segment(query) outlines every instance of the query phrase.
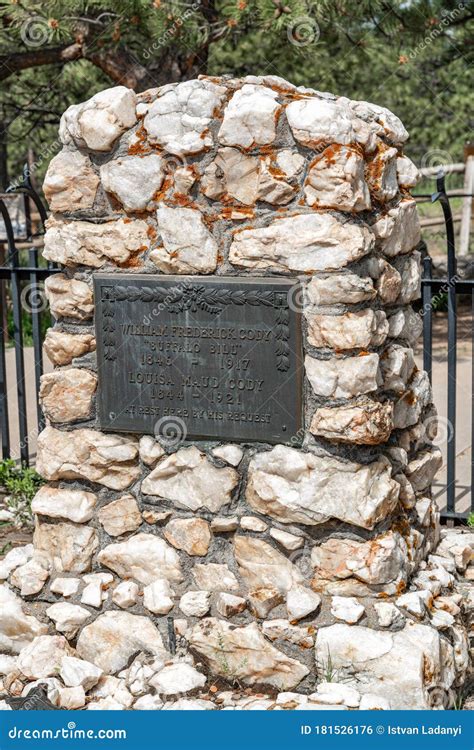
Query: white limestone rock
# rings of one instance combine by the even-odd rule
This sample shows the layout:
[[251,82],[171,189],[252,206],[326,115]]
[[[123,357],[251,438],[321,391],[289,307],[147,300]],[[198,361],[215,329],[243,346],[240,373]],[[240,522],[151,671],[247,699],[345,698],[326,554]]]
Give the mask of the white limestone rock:
[[16,666],[17,659],[15,656],[11,655],[4,654],[0,654],[0,676],[4,676],[9,674],[15,670]]
[[455,619],[453,615],[448,612],[441,610],[435,610],[431,616],[430,621],[433,626],[439,630],[446,630],[451,628],[455,624]]
[[309,672],[308,668],[296,660],[290,658],[270,644],[263,636],[255,622],[239,628],[215,618],[206,618],[195,625],[189,635],[188,640],[193,651],[206,660],[212,673],[228,679],[229,675],[246,685],[267,684],[282,690],[290,689],[296,686]]
[[304,545],[304,538],[287,532],[283,530],[275,528],[270,529],[270,536],[276,541],[283,547],[288,550],[293,551],[300,548]]
[[37,523],[34,534],[33,540],[36,551],[41,553],[47,558],[54,569],[59,572],[84,573],[90,569],[93,555],[98,547],[98,536],[96,530],[90,527],[76,524],[62,522],[53,524],[45,523]]
[[104,189],[116,197],[127,211],[135,211],[144,210],[155,194],[161,188],[165,175],[165,171],[162,157],[153,153],[142,156],[127,156],[114,159],[100,167],[100,177]]
[[147,694],[138,698],[135,702],[133,706],[133,710],[151,710],[155,711],[163,708],[163,702],[160,696],[156,695]]
[[66,578],[59,577],[54,579],[50,586],[50,591],[63,597],[67,598],[72,596],[78,591],[80,583],[80,579],[72,577]]
[[24,676],[30,680],[52,677],[56,677],[59,672],[62,660],[66,656],[73,655],[73,650],[69,645],[65,637],[56,635],[52,636],[48,635],[39,635],[26,646],[22,649],[17,662],[17,668]]
[[398,607],[400,607],[416,617],[422,618],[426,610],[425,598],[421,596],[421,592],[415,591],[411,592],[408,592],[398,597],[396,601]]
[[379,105],[362,101],[352,101],[348,104],[356,115],[369,123],[373,127],[375,127],[378,134],[383,135],[394,145],[400,146],[408,139],[409,135],[399,118],[388,109]]
[[14,586],[20,589],[20,593],[22,597],[29,596],[40,592],[49,577],[50,565],[48,558],[43,554],[36,552],[33,558],[23,565],[16,568],[10,576],[10,583]]
[[253,516],[242,516],[240,522],[241,528],[247,531],[251,531],[263,533],[268,528],[268,524],[267,524],[261,519],[257,517]]
[[178,506],[194,511],[204,508],[215,513],[231,500],[231,494],[239,479],[237,472],[232,468],[218,468],[211,464],[206,455],[194,446],[182,448],[175,453],[159,461],[156,467],[142,482],[141,489],[144,494],[166,498]]
[[221,592],[217,594],[215,602],[217,612],[223,617],[229,618],[241,613],[246,607],[246,601],[244,598],[230,594],[226,592]]
[[50,328],[47,332],[43,345],[43,351],[53,365],[61,366],[71,364],[72,360],[90,352],[95,351],[96,343],[94,336],[91,334],[72,334],[55,329]]
[[107,434],[90,429],[80,429],[69,432],[60,431],[48,425],[38,437],[36,470],[46,479],[53,481],[64,479],[85,479],[115,490],[123,490],[139,477],[140,470],[137,462],[138,450],[136,438],[121,435]]
[[249,610],[255,618],[266,619],[271,611],[283,603],[284,597],[282,591],[275,586],[262,586],[252,590],[248,593]]
[[333,596],[331,603],[331,612],[336,619],[345,621],[346,623],[353,624],[358,622],[365,612],[365,608],[357,599],[353,597]]
[[14,569],[22,565],[23,565],[31,559],[34,553],[34,548],[32,544],[18,547],[14,547],[10,550],[7,553],[0,561],[0,580],[6,580]]
[[313,390],[317,395],[329,398],[350,398],[376,391],[379,385],[378,373],[379,369],[379,354],[372,353],[361,356],[344,358],[334,357],[326,360],[316,359],[309,355],[305,356],[305,371]]
[[391,595],[396,594],[406,582],[420,556],[422,538],[418,531],[413,530],[406,540],[397,532],[389,531],[369,541],[357,541],[350,539],[331,538],[312,548],[311,560],[316,572],[311,584],[314,590],[336,595],[349,596],[366,596],[375,591]]
[[181,662],[166,666],[151,678],[149,684],[156,690],[159,695],[175,695],[189,692],[204,686],[206,682],[206,676],[198,671],[193,667],[185,662]]
[[44,287],[46,297],[48,301],[51,311],[55,318],[65,317],[78,319],[82,321],[92,318],[94,307],[92,291],[87,283],[76,279],[68,279],[63,274],[57,273],[51,275],[46,278]]
[[101,572],[85,575],[82,580],[87,584],[82,592],[81,599],[81,603],[97,608],[101,608],[102,604],[108,597],[106,589],[114,580],[112,574]]
[[46,259],[71,267],[82,265],[100,268],[109,263],[124,263],[149,247],[148,225],[141,219],[126,220],[121,218],[107,221],[99,224],[81,220],[70,222],[61,221],[51,216],[46,223],[47,229],[44,239],[45,244],[43,254]]
[[304,189],[306,200],[309,206],[320,208],[332,208],[342,211],[360,211],[370,209],[371,205],[370,195],[364,174],[365,164],[363,156],[355,148],[332,144],[313,160],[306,179]]
[[300,585],[296,585],[291,587],[287,593],[286,602],[289,622],[297,621],[303,619],[317,611],[321,604],[321,597],[310,589]]
[[397,157],[397,176],[400,187],[407,189],[412,189],[417,185],[421,178],[421,173],[413,162],[406,156]]
[[60,688],[59,695],[59,706],[64,709],[69,710],[73,710],[83,708],[86,702],[85,689],[79,686],[72,688]]
[[379,346],[384,342],[389,332],[389,325],[384,311],[380,310],[365,309],[352,313],[344,313],[340,315],[322,315],[306,312],[305,316],[308,322],[308,342],[313,346],[323,348],[330,348],[342,351],[360,348],[365,350],[373,346]]
[[422,333],[423,325],[421,316],[414,311],[410,306],[399,310],[393,314],[389,316],[388,320],[389,324],[389,337],[401,339],[407,342],[410,346],[414,345]]
[[220,107],[226,94],[226,89],[207,80],[192,80],[168,86],[162,88],[157,99],[152,103],[143,122],[144,127],[147,132],[150,143],[157,144],[163,147],[165,151],[180,156],[198,153],[213,145],[213,138],[209,128],[216,109]]
[[132,655],[140,651],[163,658],[166,654],[159,631],[149,618],[119,611],[109,611],[102,614],[90,624],[84,627],[79,636],[77,643],[77,653],[83,659],[91,662],[104,671],[108,676],[114,674],[125,667],[128,663]]
[[222,516],[220,517],[215,517],[211,522],[211,530],[215,533],[228,533],[234,531],[238,528],[239,522],[239,518],[236,516]]
[[134,91],[124,86],[118,86],[101,91],[82,104],[70,106],[62,116],[59,131],[60,138],[63,144],[68,145],[73,143],[80,148],[87,148],[93,151],[105,152],[110,150],[119,136],[136,123],[136,114],[135,110],[136,96]]
[[174,593],[166,579],[161,578],[154,581],[143,589],[143,603],[144,607],[154,614],[168,614],[174,605],[173,599]]
[[399,299],[402,287],[402,278],[398,270],[390,263],[378,257],[378,272],[376,276],[377,280],[376,286],[378,298],[386,305],[394,304]]
[[356,671],[359,685],[364,686],[364,691],[382,696],[394,710],[429,709],[429,688],[449,690],[454,678],[452,646],[441,642],[438,632],[431,627],[408,622],[403,630],[395,632],[377,631],[366,627],[338,624],[318,630],[316,640],[316,658],[324,663],[330,652],[332,667],[342,675]]
[[160,458],[164,456],[165,451],[158,441],[151,436],[146,435],[141,437],[139,441],[139,453],[141,461],[147,466],[153,466]]
[[276,138],[276,125],[281,107],[277,102],[278,93],[263,86],[247,83],[234,93],[224,112],[224,118],[218,134],[219,143],[226,146],[238,146],[246,148],[271,144]]
[[282,619],[277,619],[273,620],[266,620],[262,625],[262,632],[270,641],[281,640],[286,641],[302,648],[311,648],[314,644],[314,640],[306,627],[298,626],[292,624],[286,620]]
[[66,602],[58,602],[50,606],[46,611],[46,615],[54,622],[56,630],[64,634],[69,638],[73,638],[78,630],[91,615],[91,612],[83,607]]
[[97,387],[97,374],[83,368],[71,368],[42,374],[39,396],[41,406],[46,417],[53,423],[66,423],[89,418],[92,412],[93,397]]
[[396,300],[397,304],[407,304],[421,297],[421,255],[417,250],[411,253],[397,258],[394,263],[401,277],[401,291]]
[[17,654],[32,641],[37,637],[47,632],[47,626],[39,621],[35,616],[24,614],[23,607],[23,602],[5,583],[0,586],[0,651],[9,654]]
[[239,583],[233,572],[226,565],[217,563],[197,563],[191,570],[192,575],[196,584],[200,589],[208,591],[235,591],[239,589]]
[[257,454],[250,460],[246,498],[253,509],[285,523],[300,523],[308,525],[316,525],[328,521],[331,517],[369,529],[389,514],[395,508],[398,498],[399,486],[391,477],[391,467],[387,459],[383,457],[367,465],[341,461],[335,458],[319,457],[311,453],[305,453],[286,446],[276,446],[270,451]]
[[64,149],[55,156],[49,164],[43,183],[43,192],[52,212],[65,212],[82,211],[92,208],[100,181],[99,177],[94,170],[89,157],[75,150]]
[[391,258],[401,254],[410,252],[420,242],[420,230],[419,219],[417,211],[416,202],[411,199],[404,199],[395,207],[390,209],[370,227],[375,235],[381,250],[387,258]]
[[360,693],[354,688],[346,684],[335,682],[322,682],[317,685],[316,692],[309,695],[309,700],[314,702],[332,705],[336,705],[343,704],[350,708],[358,708],[361,698]]
[[282,594],[286,594],[293,586],[302,583],[303,578],[298,568],[285,556],[268,543],[260,539],[245,536],[236,536],[234,540],[234,552],[236,561],[239,567],[239,572],[251,592],[264,588],[273,587]]
[[52,487],[44,484],[38,491],[32,501],[32,512],[41,515],[47,516],[51,518],[62,518],[77,523],[84,523],[88,521],[93,517],[94,511],[97,501],[97,495],[93,492],[82,490],[76,490],[63,487]]
[[321,213],[305,213],[275,219],[267,226],[240,230],[234,234],[234,238],[229,251],[229,261],[237,266],[259,270],[273,269],[277,271],[311,272],[322,271],[336,271],[368,254],[373,247],[374,239],[368,228],[349,221],[344,222],[332,215]]
[[204,556],[207,554],[212,538],[208,522],[200,518],[176,518],[171,520],[166,526],[164,530],[164,535],[168,542],[178,549],[183,550],[190,556]]
[[218,245],[204,222],[202,213],[197,209],[185,207],[169,207],[162,204],[157,211],[157,220],[163,246],[152,250],[150,254],[150,260],[164,273],[192,274],[201,273],[212,273],[217,267]]
[[244,452],[240,447],[236,445],[229,444],[227,445],[223,445],[215,448],[211,451],[213,456],[222,460],[226,463],[234,467],[238,466],[243,458]]
[[136,531],[142,523],[142,517],[136,500],[134,496],[130,494],[125,494],[100,508],[97,515],[100,523],[109,535],[115,537],[120,536],[128,532]]
[[381,696],[370,693],[365,693],[361,698],[359,706],[359,710],[390,710],[391,706],[390,702]]
[[296,140],[313,149],[322,143],[333,143],[343,145],[349,145],[357,140],[354,129],[353,114],[348,108],[337,102],[326,99],[313,97],[299,99],[290,103],[286,108],[286,115],[291,129]]
[[402,394],[406,391],[408,383],[412,375],[415,368],[414,354],[412,349],[393,344],[386,348],[380,358],[380,369],[383,380],[383,386],[384,390],[389,390]]
[[366,171],[368,184],[371,192],[378,201],[387,202],[393,199],[396,195],[398,191],[397,170],[397,159],[398,151],[394,148],[388,147],[384,144],[379,143],[376,152],[368,162]]
[[336,273],[325,276],[317,276],[312,279],[306,287],[306,290],[310,306],[315,307],[337,304],[355,304],[372,299],[377,295],[371,277],[362,277],[352,273],[348,272],[339,274]]
[[112,601],[118,606],[122,608],[127,608],[135,605],[138,601],[139,587],[134,581],[123,581],[117,585],[112,594]]
[[180,564],[179,557],[175,550],[159,537],[151,534],[139,533],[121,542],[108,545],[99,552],[98,562],[114,571],[122,578],[133,578],[137,581],[146,585],[153,583],[159,577],[177,583],[183,580]]
[[202,617],[207,614],[210,608],[210,592],[206,590],[201,591],[189,591],[183,594],[179,603],[179,607],[185,616]]
[[435,447],[430,450],[420,453],[417,458],[409,462],[406,468],[406,473],[411,484],[416,492],[420,492],[428,488],[442,464],[442,455],[439,448]]
[[373,604],[376,612],[379,626],[384,628],[386,627],[390,627],[395,620],[401,616],[397,608],[393,603],[389,602],[377,602]]
[[276,158],[276,163],[279,169],[284,173],[286,177],[290,179],[301,173],[302,170],[305,164],[305,158],[296,151],[292,151],[291,149],[283,149],[278,151]]
[[324,437],[329,440],[338,442],[368,445],[376,445],[386,442],[389,438],[393,428],[392,415],[392,406],[391,402],[380,403],[369,399],[364,399],[356,404],[336,407],[319,407],[314,414],[310,426],[310,430],[312,434]]
[[458,571],[464,572],[468,566],[474,559],[474,533],[458,533],[457,531],[446,529],[441,533],[441,540],[436,550],[437,555],[453,560]]

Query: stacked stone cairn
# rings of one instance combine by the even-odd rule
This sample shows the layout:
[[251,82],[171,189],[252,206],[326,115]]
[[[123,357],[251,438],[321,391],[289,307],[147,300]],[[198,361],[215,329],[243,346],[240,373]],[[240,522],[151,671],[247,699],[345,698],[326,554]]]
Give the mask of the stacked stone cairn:
[[[473,535],[446,531],[439,547],[439,516],[429,488],[441,460],[435,445],[436,418],[428,376],[416,367],[412,348],[423,323],[410,304],[420,295],[420,231],[415,202],[408,191],[418,182],[417,167],[402,153],[408,134],[397,116],[382,107],[293,85],[278,77],[249,77],[242,79],[205,77],[136,94],[118,85],[66,110],[59,129],[63,149],[52,159],[43,187],[50,209],[43,257],[62,266],[44,285],[56,323],[47,333],[44,348],[55,369],[43,376],[40,395],[47,425],[38,438],[37,469],[47,482],[32,501],[36,522],[33,544],[11,550],[0,564],[0,671],[4,692],[18,697],[42,682],[58,707],[97,709],[322,709],[452,707],[468,670],[469,655],[465,616],[473,600],[458,577],[472,560]],[[284,445],[185,440],[174,446],[154,436],[101,433],[96,416],[97,384],[92,280],[95,272],[295,278],[302,282],[304,369],[304,426],[299,443]]]

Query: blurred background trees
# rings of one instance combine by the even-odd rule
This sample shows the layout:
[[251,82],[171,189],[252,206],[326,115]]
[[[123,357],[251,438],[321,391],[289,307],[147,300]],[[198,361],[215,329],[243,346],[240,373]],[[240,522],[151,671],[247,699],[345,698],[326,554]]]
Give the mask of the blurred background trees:
[[470,35],[472,40],[474,4],[447,0],[185,0],[51,0],[47,1],[15,0],[0,3],[0,182],[4,186],[19,179],[26,152],[39,182],[52,156],[58,151],[57,128],[62,111],[70,104],[84,100],[101,89],[121,83],[138,91],[204,74],[269,74],[282,76],[296,83],[387,106],[400,116],[412,136],[407,153],[422,166],[462,159],[462,147],[472,128],[472,85]]

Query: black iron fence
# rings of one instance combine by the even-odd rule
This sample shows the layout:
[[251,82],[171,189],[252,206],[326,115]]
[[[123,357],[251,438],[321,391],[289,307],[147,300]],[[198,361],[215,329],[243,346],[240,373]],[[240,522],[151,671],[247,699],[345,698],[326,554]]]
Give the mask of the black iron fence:
[[[474,279],[463,279],[458,276],[453,215],[445,184],[445,174],[440,174],[436,180],[436,192],[431,195],[417,196],[433,202],[439,201],[443,210],[446,232],[446,274],[444,278],[433,278],[433,261],[428,253],[423,259],[422,294],[423,333],[423,366],[435,387],[434,376],[442,377],[441,367],[446,363],[446,415],[440,448],[445,448],[445,465],[446,475],[444,480],[435,484],[435,496],[441,509],[443,518],[447,520],[464,520],[474,511],[474,318]],[[467,368],[461,384],[458,378],[458,300],[462,297],[463,309],[470,309],[469,333],[463,332],[462,340],[467,344],[470,351],[470,379],[467,381]],[[447,327],[445,334],[446,351],[436,358],[437,373],[433,373],[433,320],[437,307],[445,304]],[[461,395],[461,416],[463,425],[469,424],[469,445],[462,446],[458,452],[458,399]],[[451,197],[467,197],[462,193],[451,193]],[[462,462],[462,478],[458,469]]]
[[[41,200],[31,184],[26,171],[23,181],[9,193],[0,195],[0,245],[3,257],[0,266],[0,306],[1,320],[0,343],[0,427],[3,458],[17,457],[23,464],[29,465],[37,435],[45,424],[37,398],[43,369],[42,337],[42,318],[49,315],[45,307],[42,283],[46,277],[57,270],[52,264],[40,265],[37,242],[43,235],[47,213]],[[25,368],[25,347],[25,321],[30,323],[31,332],[32,370]],[[33,414],[28,415],[27,392],[30,380],[33,384],[32,392],[34,396]],[[15,400],[15,408],[11,408],[10,400]]]
[[[41,290],[45,277],[59,270],[52,264],[40,265],[37,245],[43,233],[47,215],[40,198],[25,175],[24,181],[12,191],[17,197],[14,217],[7,203],[12,194],[0,196],[0,248],[4,247],[4,257],[0,261],[0,309],[2,315],[0,337],[0,427],[3,458],[13,457],[28,465],[34,458],[36,436],[45,424],[37,399],[43,367],[42,345],[45,316],[50,317]],[[432,383],[439,376],[446,362],[446,413],[443,446],[445,453],[446,477],[435,484],[435,494],[444,519],[464,520],[474,508],[474,464],[472,447],[474,436],[474,411],[472,404],[474,389],[474,280],[461,280],[457,275],[453,218],[443,176],[438,176],[436,193],[416,198],[441,202],[445,221],[447,246],[447,272],[444,278],[434,278],[432,258],[427,254],[423,259],[421,314],[423,319],[423,365]],[[469,393],[462,391],[462,410],[469,413],[463,420],[470,419],[469,443],[466,447],[470,457],[468,473],[465,454],[461,479],[458,474],[457,433],[457,401],[459,390],[457,375],[458,356],[457,303],[461,296],[470,303],[470,343],[471,359]],[[445,356],[433,356],[433,324],[441,301],[446,307]],[[25,341],[25,315],[30,317],[30,341]],[[30,356],[33,366],[25,368],[25,350]],[[28,404],[27,391],[33,395],[33,404]]]

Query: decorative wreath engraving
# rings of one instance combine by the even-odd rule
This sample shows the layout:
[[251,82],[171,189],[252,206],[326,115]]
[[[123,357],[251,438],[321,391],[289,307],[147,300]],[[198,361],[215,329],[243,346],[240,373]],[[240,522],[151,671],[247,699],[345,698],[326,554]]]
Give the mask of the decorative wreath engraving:
[[277,369],[283,372],[288,370],[290,366],[289,354],[290,350],[288,342],[290,336],[288,296],[286,292],[270,291],[235,290],[223,288],[213,288],[197,284],[184,283],[173,287],[147,287],[125,286],[102,287],[102,302],[104,359],[114,361],[116,357],[115,317],[115,302],[144,302],[158,305],[172,313],[178,313],[186,311],[196,312],[200,310],[217,315],[228,305],[241,305],[248,304],[256,306],[262,305],[277,308],[274,335],[276,342]]

